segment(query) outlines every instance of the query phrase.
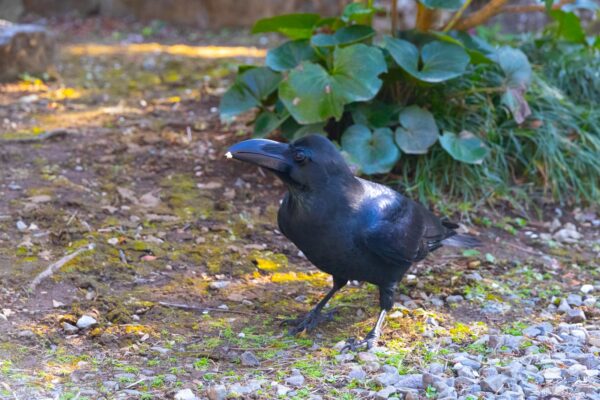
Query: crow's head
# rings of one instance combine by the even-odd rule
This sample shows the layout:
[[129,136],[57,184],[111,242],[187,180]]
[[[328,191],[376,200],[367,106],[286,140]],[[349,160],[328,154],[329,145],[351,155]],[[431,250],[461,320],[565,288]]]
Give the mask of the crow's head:
[[330,186],[337,181],[342,181],[353,176],[345,161],[337,149],[327,138],[317,135],[311,135],[299,139],[289,144],[263,139],[254,139],[243,141],[230,147],[226,156],[257,165],[265,168],[273,172],[285,183],[291,188],[298,190],[308,190],[312,191],[322,189]]

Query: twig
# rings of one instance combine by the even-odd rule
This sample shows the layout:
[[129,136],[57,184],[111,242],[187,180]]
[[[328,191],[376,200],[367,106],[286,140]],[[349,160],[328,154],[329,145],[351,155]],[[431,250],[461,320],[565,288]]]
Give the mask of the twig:
[[0,142],[9,143],[13,142],[20,143],[29,143],[43,141],[55,137],[64,136],[77,133],[75,130],[73,130],[62,128],[46,131],[38,135],[27,137],[18,138],[0,139]]
[[139,384],[140,383],[145,381],[149,379],[148,377],[145,377],[138,380],[139,381],[134,382],[129,385],[125,387],[125,389],[129,389]]
[[67,263],[75,258],[80,254],[86,251],[94,250],[95,244],[92,243],[84,247],[79,248],[74,252],[60,259],[56,262],[52,264],[45,270],[35,277],[35,278],[31,283],[29,287],[29,291],[34,291],[39,284],[45,279],[49,277],[53,274],[59,269]]
[[391,0],[391,33],[392,37],[396,37],[398,30],[398,0]]
[[159,305],[170,308],[177,308],[187,310],[202,312],[211,312],[226,313],[230,313],[251,316],[255,316],[255,314],[241,311],[220,309],[218,308],[212,308],[198,307],[184,304],[176,303],[162,302],[158,302]]
[[457,23],[472,1],[473,0],[466,0],[460,8],[453,16],[451,19],[444,28],[442,32],[447,32],[453,28],[456,23]]

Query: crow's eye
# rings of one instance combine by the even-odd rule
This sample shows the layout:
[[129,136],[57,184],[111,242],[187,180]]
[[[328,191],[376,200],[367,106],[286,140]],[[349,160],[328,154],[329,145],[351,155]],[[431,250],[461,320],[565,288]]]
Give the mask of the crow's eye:
[[293,157],[294,161],[300,163],[306,160],[307,156],[306,155],[303,151],[298,150],[293,153]]

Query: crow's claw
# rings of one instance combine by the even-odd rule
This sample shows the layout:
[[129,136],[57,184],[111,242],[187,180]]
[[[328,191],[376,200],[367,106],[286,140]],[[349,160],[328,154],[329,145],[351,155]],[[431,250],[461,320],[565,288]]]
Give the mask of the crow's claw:
[[288,319],[281,322],[281,325],[292,325],[288,332],[291,335],[295,335],[299,333],[304,331],[309,332],[315,329],[321,322],[325,322],[333,320],[334,310],[326,313],[311,311],[304,316],[294,319]]
[[346,342],[345,346],[341,349],[341,353],[345,353],[349,351],[355,352],[363,349],[365,350],[369,350],[374,347],[375,339],[374,337],[369,337],[367,336],[364,340],[358,341],[354,338],[349,338]]

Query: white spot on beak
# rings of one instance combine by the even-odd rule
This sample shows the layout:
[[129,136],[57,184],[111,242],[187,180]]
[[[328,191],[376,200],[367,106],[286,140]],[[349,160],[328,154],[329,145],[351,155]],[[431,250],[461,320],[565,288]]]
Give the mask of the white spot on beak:
[[231,152],[227,152],[225,155],[226,158],[229,159],[233,158],[233,156]]

